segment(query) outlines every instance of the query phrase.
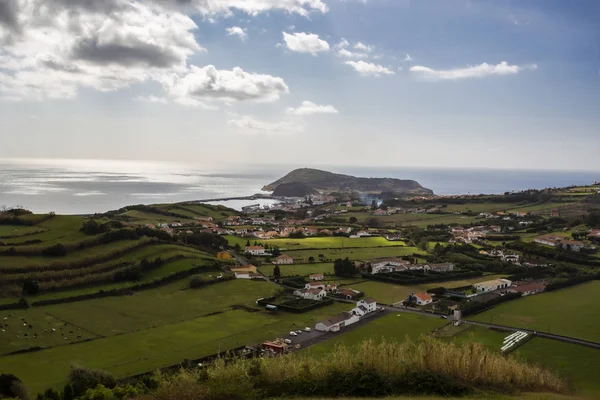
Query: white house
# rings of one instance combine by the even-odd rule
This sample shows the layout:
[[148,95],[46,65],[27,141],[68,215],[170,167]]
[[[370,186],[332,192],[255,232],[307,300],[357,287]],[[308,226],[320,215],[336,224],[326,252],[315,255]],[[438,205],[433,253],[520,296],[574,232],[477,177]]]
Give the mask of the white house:
[[545,236],[540,236],[534,239],[534,242],[537,243],[549,246],[555,247],[559,245],[560,243],[564,238],[565,237],[561,237],[553,235],[543,235]]
[[437,272],[449,272],[454,270],[454,265],[451,263],[434,263],[432,264],[428,264],[424,266],[424,270],[429,271],[429,270]]
[[493,291],[510,287],[513,283],[509,280],[505,279],[498,279],[494,280],[486,281],[478,283],[473,285],[475,289],[479,292],[486,292]]
[[315,327],[316,331],[329,332],[336,332],[345,326],[347,326],[359,321],[360,317],[356,315],[352,315],[351,313],[344,312],[329,318],[325,320],[318,322]]
[[358,306],[354,308],[351,311],[352,314],[361,317],[368,313],[368,311],[366,307],[362,306]]
[[246,246],[245,248],[245,252],[252,255],[257,256],[262,256],[267,255],[263,246]]
[[384,272],[392,272],[400,270],[405,270],[410,263],[408,261],[396,258],[391,258],[389,259],[380,259],[371,261],[372,274]]
[[323,289],[323,291],[326,287],[326,284],[322,282],[310,282],[305,284],[305,289],[317,289],[315,288]]
[[367,311],[366,312],[368,313],[376,311],[377,305],[376,301],[372,298],[364,298],[366,299],[362,299],[357,302],[357,307],[361,306],[365,307]]
[[568,240],[562,240],[560,244],[563,248],[571,251],[578,252],[586,245],[584,243],[580,241]]
[[319,281],[324,279],[324,274],[320,273],[315,273],[317,274],[311,274],[309,275],[309,279],[315,281]]
[[275,264],[281,265],[279,264],[293,264],[294,262],[294,260],[292,256],[281,254],[283,255],[277,256],[273,262]]
[[419,292],[414,295],[416,299],[416,304],[421,306],[426,305],[432,303],[433,300],[432,296],[426,293]]

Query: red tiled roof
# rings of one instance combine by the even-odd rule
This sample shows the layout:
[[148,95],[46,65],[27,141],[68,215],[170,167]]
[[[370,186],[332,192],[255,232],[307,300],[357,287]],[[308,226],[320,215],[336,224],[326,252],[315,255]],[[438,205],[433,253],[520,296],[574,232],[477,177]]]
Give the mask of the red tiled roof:
[[423,301],[428,301],[433,299],[431,295],[424,293],[420,292],[415,294],[416,297]]
[[542,284],[532,283],[528,284],[526,284],[518,286],[517,287],[512,290],[514,290],[521,293],[529,291],[538,290],[544,290],[546,286]]

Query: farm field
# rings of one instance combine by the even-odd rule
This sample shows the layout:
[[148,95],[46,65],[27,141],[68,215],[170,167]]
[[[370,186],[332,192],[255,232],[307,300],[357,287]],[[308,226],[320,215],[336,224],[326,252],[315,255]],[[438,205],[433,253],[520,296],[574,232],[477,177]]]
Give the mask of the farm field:
[[66,215],[57,215],[32,227],[42,232],[29,235],[19,238],[15,238],[6,240],[7,243],[28,241],[31,240],[39,240],[43,241],[45,246],[49,246],[60,242],[64,244],[77,241],[89,237],[84,233],[79,230],[85,221],[83,217]]
[[153,224],[162,223],[185,222],[186,218],[170,216],[137,210],[130,210],[118,215],[120,216],[134,219],[136,224]]
[[250,313],[242,310],[227,311],[223,313],[155,327],[143,330],[72,345],[52,348],[38,352],[15,355],[2,358],[3,367],[20,377],[34,392],[50,387],[59,387],[63,384],[72,363],[76,362],[87,367],[104,369],[120,377],[141,373],[163,366],[173,365],[187,359],[199,358],[242,345],[259,343],[266,340],[284,336],[289,330],[312,325],[327,316],[336,314],[348,308],[348,304],[338,303],[302,314],[270,314],[264,311]]
[[485,202],[483,203],[478,203],[456,204],[448,204],[446,207],[442,208],[442,211],[447,212],[465,212],[469,211],[477,213],[484,212],[489,212],[489,213],[501,211],[505,211],[520,205],[517,203],[505,203]]
[[458,225],[463,225],[470,224],[479,220],[481,220],[476,217],[465,216],[457,215],[443,215],[438,218],[427,219],[423,219],[418,221],[414,221],[404,225],[413,225],[422,228],[424,228],[430,225],[438,225],[442,224],[451,225],[457,224]]
[[333,249],[353,247],[375,247],[400,246],[405,244],[402,242],[391,242],[382,237],[370,237],[354,238],[327,236],[329,237],[312,237],[296,239],[290,238],[271,239],[267,240],[249,239],[232,236],[225,236],[230,246],[234,246],[237,242],[243,250],[248,240],[253,245],[255,241],[262,244],[269,244],[270,247],[277,246],[283,251],[310,249]]
[[536,330],[600,342],[600,320],[598,316],[600,309],[600,281],[593,281],[587,283],[546,293],[536,295],[501,304],[488,311],[471,317],[473,320],[517,327]]
[[[251,282],[243,280],[234,280],[196,289],[182,289],[182,282],[177,282],[151,290],[139,292],[131,296],[119,296],[48,306],[43,308],[45,312],[95,333],[100,336],[109,336],[183,321],[203,316],[215,312],[227,310],[236,305],[252,306],[259,297],[269,297],[277,286],[267,282]],[[95,318],[88,318],[91,314]]]
[[354,346],[367,339],[380,340],[389,340],[402,341],[408,338],[411,340],[417,340],[421,335],[426,334],[448,323],[447,320],[419,315],[404,313],[392,313],[346,333],[342,330],[335,337],[310,347],[305,352],[319,356],[324,356],[330,353],[338,345]]
[[457,287],[470,285],[477,282],[503,277],[505,275],[488,275],[479,277],[466,279],[427,283],[412,285],[399,285],[390,283],[375,281],[367,281],[353,286],[352,288],[364,292],[368,297],[372,297],[379,302],[386,304],[390,304],[404,300],[412,293],[420,292],[424,292],[428,289],[439,287]]
[[226,217],[240,214],[226,207],[218,205],[210,205],[210,206],[199,204],[181,204],[173,209],[178,210],[184,209],[189,210],[199,215],[212,217],[217,220],[226,218]]
[[567,379],[576,393],[593,398],[600,398],[600,380],[598,380],[598,371],[600,371],[600,350],[590,348],[578,345],[556,341],[554,340],[537,337],[531,340],[513,352],[512,356],[534,363],[548,369],[556,372],[561,376]]
[[150,242],[151,238],[146,237],[136,240],[132,240],[120,241],[88,247],[82,250],[68,252],[66,256],[60,257],[28,256],[4,256],[0,257],[0,262],[4,268],[29,266],[30,267],[49,266],[55,263],[75,262],[108,255],[114,253],[124,251],[142,244]]
[[[16,239],[21,236],[30,235],[37,232],[44,231],[44,229],[37,226],[8,225],[0,225],[0,239],[11,237],[15,237],[12,239]],[[10,238],[6,240],[11,240]]]
[[288,251],[284,253],[303,261],[307,261],[310,256],[312,256],[317,260],[319,254],[323,254],[326,258],[334,260],[334,259],[347,257],[353,260],[367,260],[375,258],[411,256],[414,254],[427,254],[426,252],[416,247],[402,246],[390,246],[386,247],[359,248],[345,249],[338,249],[300,250]]
[[462,345],[462,344],[475,342],[479,343],[493,351],[499,352],[503,344],[504,338],[512,332],[502,332],[479,326],[470,325],[465,327],[464,323],[460,327],[466,329],[455,335],[446,339],[448,339],[457,344]]
[[544,203],[528,206],[518,206],[514,208],[510,209],[510,211],[519,212],[529,212],[542,211],[556,209],[560,207],[569,206],[575,203],[557,202],[558,203]]
[[[281,276],[293,276],[297,275],[306,276],[312,273],[324,273],[333,275],[334,273],[333,263],[329,262],[329,263],[298,264],[284,265],[279,265]],[[274,265],[263,265],[257,268],[261,273],[267,276],[272,276],[273,274]]]

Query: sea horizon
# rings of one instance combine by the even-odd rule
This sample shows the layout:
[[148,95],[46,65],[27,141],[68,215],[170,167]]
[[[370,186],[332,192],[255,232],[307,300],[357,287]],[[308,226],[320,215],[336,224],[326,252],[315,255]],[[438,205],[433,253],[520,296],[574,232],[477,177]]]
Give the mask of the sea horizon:
[[[484,168],[381,166],[313,165],[217,165],[209,166],[190,163],[163,161],[70,159],[48,159],[0,158],[0,206],[14,207],[21,206],[37,213],[53,211],[62,214],[83,214],[100,213],[134,204],[169,203],[220,198],[249,196],[261,192],[261,188],[297,168],[307,167],[364,177],[383,177],[415,180],[438,195],[483,194],[498,194],[506,192],[590,184],[600,180],[600,171],[499,169]],[[235,203],[221,203],[238,209],[245,204],[239,201]]]

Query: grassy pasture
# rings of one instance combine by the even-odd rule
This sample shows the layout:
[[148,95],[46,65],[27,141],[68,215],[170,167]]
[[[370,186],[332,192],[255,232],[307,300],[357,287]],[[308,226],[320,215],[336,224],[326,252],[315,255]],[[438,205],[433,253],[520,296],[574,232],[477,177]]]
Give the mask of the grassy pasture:
[[[96,338],[97,336],[78,327],[71,324],[66,324],[61,320],[56,318],[40,309],[29,309],[25,310],[20,310],[0,311],[0,355],[33,347],[46,347],[59,346],[92,338]],[[64,340],[66,336],[69,340]],[[54,333],[51,329],[55,329]],[[33,336],[37,333],[37,337]]]
[[598,316],[600,309],[600,282],[594,281],[583,284],[547,293],[540,294],[501,304],[486,312],[473,316],[473,320],[517,327],[542,331],[548,331],[552,333],[600,342],[600,320]]
[[[297,275],[306,276],[312,273],[323,273],[334,274],[333,263],[328,263],[300,264],[283,265],[279,265],[281,274],[281,276],[290,276]],[[274,265],[263,265],[257,268],[260,272],[267,276],[272,276],[273,274]]]
[[175,217],[143,211],[135,210],[129,210],[119,215],[121,216],[131,218],[135,223],[140,224],[155,224],[162,223],[185,222],[186,218],[179,217]]
[[598,371],[600,371],[600,350],[590,348],[543,338],[536,337],[521,347],[511,354],[516,357],[538,365],[555,372],[569,381],[573,390],[578,394],[591,398],[598,398],[600,395],[600,380],[598,380]]
[[310,256],[312,256],[317,260],[319,254],[323,254],[326,258],[333,259],[349,257],[352,260],[367,260],[375,258],[388,257],[399,257],[416,254],[427,254],[426,252],[415,247],[395,246],[387,246],[389,247],[369,248],[337,249],[300,250],[285,252],[293,257],[307,261]]
[[382,237],[366,237],[353,239],[345,237],[336,237],[332,236],[324,237],[310,237],[298,239],[288,238],[261,240],[253,238],[249,239],[229,235],[224,237],[228,240],[229,245],[233,246],[237,243],[244,248],[248,240],[253,245],[255,241],[262,244],[268,244],[271,246],[277,246],[284,251],[308,249],[338,249],[352,247],[359,247],[363,248],[376,247],[397,247],[405,244],[402,242],[391,242]]
[[43,245],[47,247],[57,243],[67,243],[76,242],[89,236],[79,230],[85,221],[84,217],[67,215],[57,215],[52,218],[29,228],[44,231],[21,238],[7,239],[6,242],[21,242],[31,240],[39,240],[43,241]]
[[478,213],[483,212],[487,212],[491,213],[500,211],[504,211],[518,206],[518,203],[505,203],[485,202],[483,203],[478,203],[456,204],[448,204],[447,207],[442,208],[443,211],[448,212],[464,212],[469,211]]
[[254,313],[238,310],[227,311],[221,314],[202,317],[175,323],[162,325],[142,330],[72,345],[52,348],[40,352],[8,356],[1,359],[3,368],[18,376],[34,391],[40,391],[48,387],[60,387],[64,382],[71,364],[75,362],[89,367],[107,370],[119,377],[126,376],[181,362],[186,358],[191,359],[198,358],[243,345],[260,343],[265,340],[283,336],[292,329],[310,326],[329,315],[333,315],[348,309],[349,304],[338,303],[302,314],[291,314],[283,313],[275,315],[263,311]]
[[228,216],[235,215],[239,214],[233,210],[227,208],[223,206],[215,206],[209,207],[205,205],[197,204],[187,204],[183,205],[180,205],[180,207],[191,211],[198,215],[203,216],[209,216],[217,220],[223,219]]
[[241,280],[236,280],[208,286],[200,289],[183,289],[180,281],[151,290],[139,292],[131,296],[112,297],[44,307],[45,311],[75,325],[82,326],[99,335],[108,336],[179,322],[203,316],[213,312],[226,310],[235,305],[253,305],[258,298],[271,296],[276,286],[266,282],[252,282]]
[[117,252],[126,250],[139,244],[148,242],[152,239],[146,237],[136,240],[119,241],[85,248],[81,250],[73,251],[68,252],[66,256],[62,257],[26,256],[6,256],[0,257],[0,264],[5,268],[15,267],[32,266],[30,267],[49,266],[61,263],[82,261],[86,259],[102,256]]
[[326,341],[317,344],[306,349],[307,352],[318,356],[326,356],[338,345],[354,346],[367,339],[380,340],[389,340],[402,341],[407,337],[414,341],[420,336],[440,327],[449,322],[442,319],[418,315],[406,313],[392,313],[346,333],[342,330],[334,337]]
[[[44,230],[44,228],[34,226],[10,225],[0,225],[0,239],[7,237],[15,237],[11,239],[7,239],[7,241],[11,241],[11,240],[15,241],[21,236],[31,235],[32,234]],[[21,240],[27,240],[26,238]]]

